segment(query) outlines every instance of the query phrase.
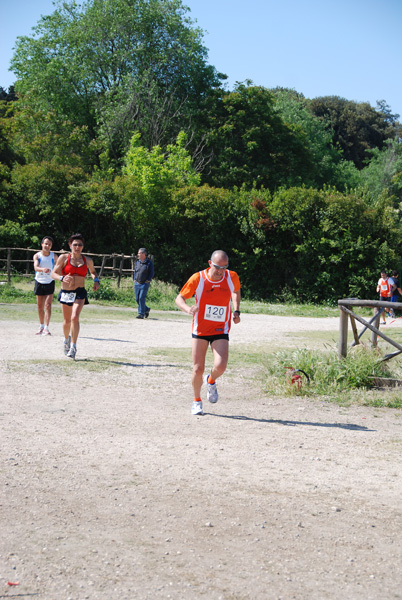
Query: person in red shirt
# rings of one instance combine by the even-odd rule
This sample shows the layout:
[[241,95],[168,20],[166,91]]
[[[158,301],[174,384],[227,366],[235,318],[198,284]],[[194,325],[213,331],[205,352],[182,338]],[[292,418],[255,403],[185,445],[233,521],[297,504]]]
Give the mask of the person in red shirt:
[[[388,277],[386,271],[382,269],[380,278],[378,281],[377,287],[377,291],[380,295],[380,300],[385,301],[391,302],[393,281]],[[382,323],[386,325],[385,312],[389,313],[389,309],[385,308],[382,312]]]
[[[193,366],[192,383],[194,394],[194,399],[192,407],[192,415],[202,415],[201,387],[204,379],[207,387],[207,399],[212,403],[219,401],[216,381],[225,371],[227,366],[229,349],[229,333],[232,320],[237,325],[240,321],[240,283],[238,275],[233,271],[229,271],[229,262],[228,255],[223,250],[215,250],[209,261],[209,268],[193,274],[183,287],[177,297],[175,302],[180,309],[193,317],[192,330],[192,350]],[[213,355],[213,366],[211,372],[204,376],[206,352],[210,343]],[[191,306],[187,305],[187,300],[195,296],[195,304]]]
[[94,283],[93,288],[95,292],[98,289],[100,284],[94,265],[92,258],[83,255],[84,239],[80,233],[75,233],[69,239],[70,253],[60,255],[54,268],[51,274],[53,279],[62,281],[59,296],[59,301],[62,306],[63,316],[64,350],[65,355],[70,358],[75,359],[77,350],[77,341],[80,329],[79,317],[84,305],[89,303],[85,287],[85,279],[89,271]]

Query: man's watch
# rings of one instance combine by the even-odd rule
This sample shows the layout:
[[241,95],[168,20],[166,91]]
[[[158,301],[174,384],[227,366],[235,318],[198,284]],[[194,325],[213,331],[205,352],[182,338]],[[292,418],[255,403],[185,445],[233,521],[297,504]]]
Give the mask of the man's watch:
[[233,314],[237,314],[240,315],[241,314],[239,310],[235,310],[234,312],[233,310]]

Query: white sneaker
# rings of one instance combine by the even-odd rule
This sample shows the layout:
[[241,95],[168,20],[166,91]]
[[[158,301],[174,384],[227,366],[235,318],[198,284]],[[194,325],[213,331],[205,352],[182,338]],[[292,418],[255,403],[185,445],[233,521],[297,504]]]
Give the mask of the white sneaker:
[[36,335],[42,335],[42,334],[44,331],[44,327],[39,327],[38,332],[37,330]]
[[77,348],[72,345],[69,350],[67,354],[67,357],[71,358],[75,360],[76,352],[77,352]]
[[203,415],[202,404],[202,402],[200,401],[193,401],[192,408],[192,415]]
[[67,356],[70,349],[71,342],[71,338],[70,336],[66,339],[68,340],[64,340],[64,354]]
[[48,328],[45,327],[43,331],[42,335],[51,335],[51,333]]
[[218,399],[218,393],[217,389],[216,382],[213,384],[208,383],[208,374],[204,376],[204,383],[206,384],[207,388],[207,400],[212,403],[217,403]]

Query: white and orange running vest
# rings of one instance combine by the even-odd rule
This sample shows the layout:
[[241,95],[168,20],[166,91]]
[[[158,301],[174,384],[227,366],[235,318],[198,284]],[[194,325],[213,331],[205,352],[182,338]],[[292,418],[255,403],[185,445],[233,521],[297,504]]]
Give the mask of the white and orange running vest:
[[199,336],[209,336],[223,334],[228,334],[231,326],[231,301],[232,293],[240,290],[240,283],[238,275],[233,271],[226,270],[221,280],[217,281],[213,281],[208,278],[208,268],[192,275],[180,291],[180,293],[186,300],[194,296],[198,307],[198,311],[193,317],[192,333]]
[[380,296],[383,297],[388,297],[392,296],[392,291],[391,286],[389,282],[389,278],[387,277],[386,279],[380,278],[378,282],[378,285],[380,289]]

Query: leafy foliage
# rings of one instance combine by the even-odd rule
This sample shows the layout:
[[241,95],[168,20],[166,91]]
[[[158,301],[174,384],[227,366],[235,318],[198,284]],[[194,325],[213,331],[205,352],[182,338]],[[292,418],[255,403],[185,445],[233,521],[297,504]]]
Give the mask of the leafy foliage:
[[[378,354],[359,346],[344,359],[338,359],[335,352],[315,351],[306,349],[277,353],[273,362],[268,369],[270,375],[274,377],[268,384],[270,393],[274,390],[278,393],[278,386],[281,393],[318,395],[330,398],[336,395],[360,388],[368,389],[373,386],[373,376],[382,377],[389,375],[388,365],[379,361]],[[288,371],[289,367],[302,370],[309,376],[309,386],[304,385],[301,389],[289,382]]]
[[[42,18],[34,29],[34,36],[19,37],[11,65],[18,78],[16,89],[24,95],[31,92],[32,101],[45,111],[52,110],[61,118],[71,121],[75,126],[87,128],[91,138],[95,137],[99,128],[114,155],[120,156],[127,148],[118,141],[123,130],[126,143],[135,130],[140,130],[149,146],[154,144],[153,131],[145,115],[159,114],[161,99],[168,97],[172,102],[169,112],[178,134],[177,110],[185,100],[189,107],[195,106],[205,91],[218,84],[219,78],[214,68],[206,63],[207,52],[202,43],[202,33],[185,14],[189,11],[179,0],[89,0],[81,7],[73,1],[65,2],[59,1],[53,14]],[[172,127],[159,137],[158,142],[171,142]]]
[[207,147],[214,153],[214,159],[210,169],[210,173],[204,180],[214,185],[228,188],[245,185],[250,189],[254,186],[272,189],[280,185],[296,185],[302,183],[304,175],[312,165],[312,158],[301,138],[284,122],[274,108],[274,98],[271,92],[265,88],[248,84],[237,84],[233,92],[221,93],[216,98],[215,104],[210,109],[210,127],[207,138]]
[[388,140],[381,150],[376,148],[370,151],[371,158],[368,164],[360,173],[360,184],[363,188],[371,202],[375,205],[385,195],[390,197],[396,207],[402,202],[402,146],[397,140]]
[[149,151],[140,144],[141,135],[137,132],[133,135],[129,149],[126,156],[123,174],[131,176],[138,180],[145,196],[149,197],[157,192],[166,193],[173,188],[188,185],[199,185],[201,177],[193,169],[191,157],[185,147],[186,137],[185,132],[180,132],[174,145],[168,145],[165,154],[160,146],[155,146]]
[[278,88],[272,91],[276,97],[275,108],[287,125],[304,140],[305,147],[312,159],[304,175],[302,184],[319,188],[325,185],[332,185],[343,191],[347,187],[354,187],[358,182],[358,172],[351,162],[346,161],[340,148],[335,146],[333,130],[329,129],[327,123],[315,116],[310,109],[311,101],[305,99],[304,96],[292,90]]
[[366,151],[375,148],[381,148],[387,138],[394,137],[395,131],[392,122],[390,122],[389,115],[373,108],[367,103],[358,103],[334,96],[314,98],[311,102],[311,109],[314,115],[321,119],[331,127],[334,133],[333,142],[341,148],[345,159],[352,161],[358,169],[363,169],[367,156]]

